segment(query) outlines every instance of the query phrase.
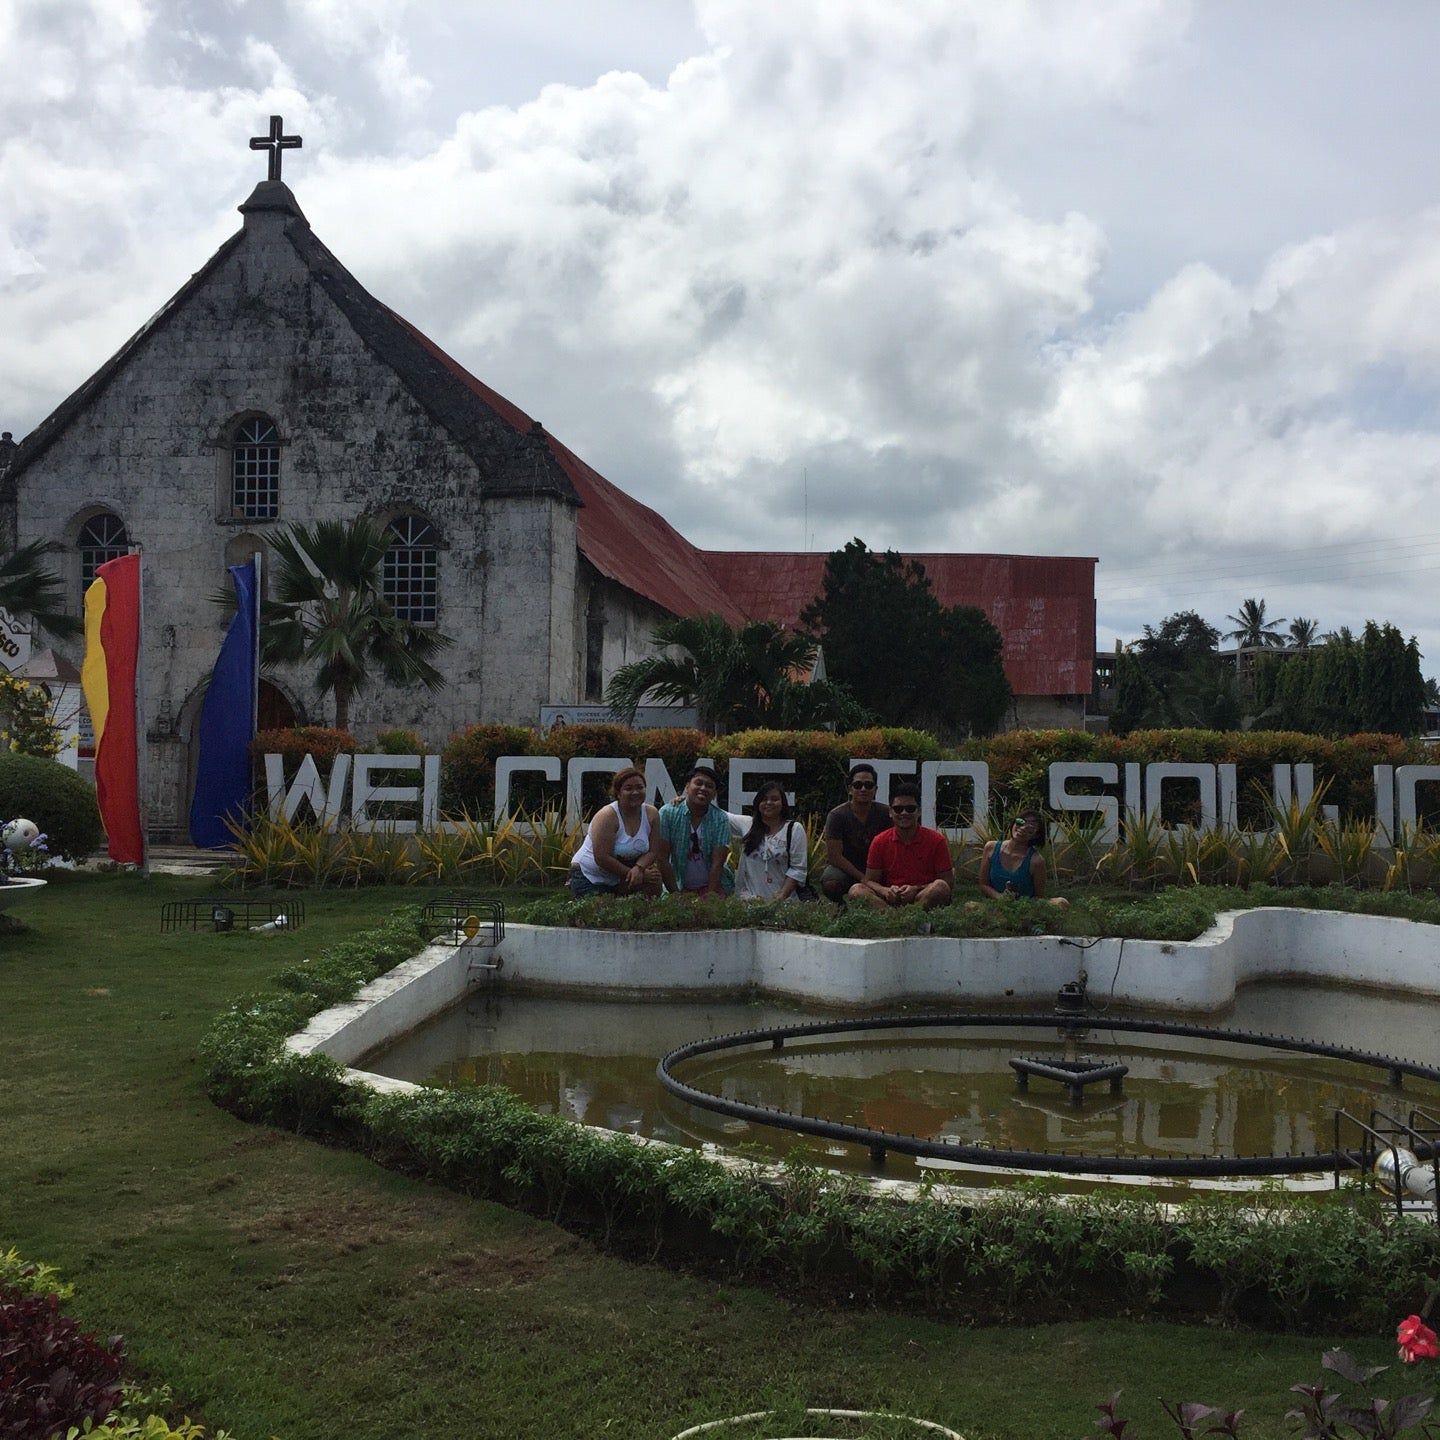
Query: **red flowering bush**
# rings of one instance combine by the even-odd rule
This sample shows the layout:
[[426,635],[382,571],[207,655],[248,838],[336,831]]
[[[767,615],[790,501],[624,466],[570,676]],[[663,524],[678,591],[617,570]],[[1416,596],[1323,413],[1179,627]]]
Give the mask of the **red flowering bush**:
[[341,754],[355,754],[361,747],[351,731],[315,726],[299,726],[291,728],[258,732],[251,743],[251,753],[258,768],[267,754],[280,754],[283,758],[286,779],[292,779],[307,753],[313,756],[322,776],[327,776],[334,759]]
[[1414,1363],[1420,1359],[1440,1359],[1440,1346],[1437,1342],[1436,1332],[1426,1325],[1419,1315],[1411,1314],[1397,1326],[1397,1345],[1400,1359],[1406,1363]]

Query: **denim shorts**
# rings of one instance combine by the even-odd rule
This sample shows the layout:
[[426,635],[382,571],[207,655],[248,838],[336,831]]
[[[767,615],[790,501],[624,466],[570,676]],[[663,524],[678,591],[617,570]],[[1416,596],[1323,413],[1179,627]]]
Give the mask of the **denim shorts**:
[[584,898],[593,895],[615,895],[621,886],[619,881],[609,885],[592,881],[588,879],[578,865],[571,865],[567,885],[573,897]]

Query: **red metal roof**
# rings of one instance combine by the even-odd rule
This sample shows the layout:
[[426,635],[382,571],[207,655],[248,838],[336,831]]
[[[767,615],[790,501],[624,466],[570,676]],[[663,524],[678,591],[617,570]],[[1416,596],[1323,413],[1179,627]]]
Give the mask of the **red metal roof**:
[[[733,625],[747,618],[731,596],[716,583],[699,551],[654,510],[631,497],[596,472],[551,434],[545,432],[550,453],[572,484],[582,504],[578,519],[578,543],[581,553],[603,575],[675,615],[719,614]],[[521,433],[530,433],[534,422],[523,411],[478,379],[409,323],[397,316],[410,332],[502,420]]]
[[[749,619],[769,619],[794,627],[802,611],[821,589],[826,556],[820,552],[701,552],[655,511],[619,489],[546,432],[549,451],[579,496],[578,541],[580,552],[601,574],[677,616],[717,613],[734,625]],[[1004,664],[1013,692],[1023,696],[1084,694],[1091,690],[1095,631],[1094,558],[917,552],[906,557],[923,565],[942,604],[980,606],[1005,637]],[[420,332],[397,316],[416,339],[507,424],[523,434],[532,431],[532,418],[478,379]]]
[[[902,557],[922,564],[942,605],[969,605],[981,607],[1004,637],[1004,668],[1014,693],[1025,696],[1083,694],[1091,690],[1095,627],[1094,558],[941,553],[913,553]],[[710,571],[747,615],[795,626],[802,611],[822,586],[826,555],[806,552],[704,552]]]

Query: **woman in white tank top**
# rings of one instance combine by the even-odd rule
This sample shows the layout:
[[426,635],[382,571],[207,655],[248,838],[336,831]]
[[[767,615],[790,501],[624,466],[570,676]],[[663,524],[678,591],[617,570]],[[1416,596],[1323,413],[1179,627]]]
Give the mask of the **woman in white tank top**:
[[656,860],[656,846],[659,835],[656,807],[645,802],[647,783],[643,772],[633,767],[620,771],[611,782],[612,803],[602,808],[591,821],[581,846],[572,859],[568,887],[576,898],[594,894],[659,894],[660,878]]

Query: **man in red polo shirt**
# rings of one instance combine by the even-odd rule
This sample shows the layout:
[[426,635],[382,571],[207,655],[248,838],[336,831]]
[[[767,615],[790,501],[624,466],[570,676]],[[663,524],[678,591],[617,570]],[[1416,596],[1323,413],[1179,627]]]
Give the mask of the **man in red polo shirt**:
[[953,864],[947,839],[938,831],[919,825],[920,787],[907,782],[894,787],[889,806],[893,827],[878,834],[870,844],[864,880],[851,887],[848,898],[882,908],[919,903],[926,911],[949,902],[953,891]]

